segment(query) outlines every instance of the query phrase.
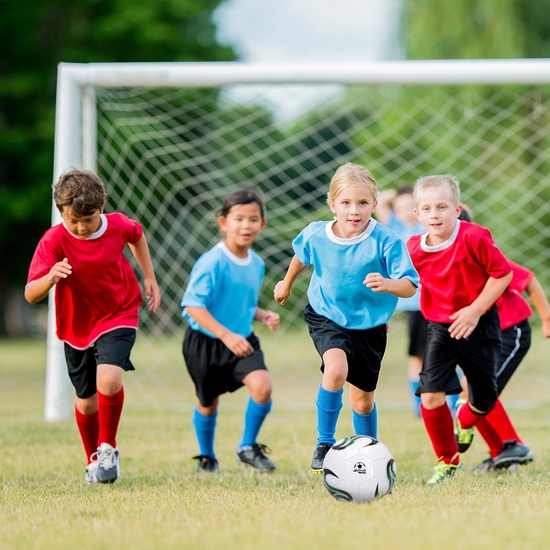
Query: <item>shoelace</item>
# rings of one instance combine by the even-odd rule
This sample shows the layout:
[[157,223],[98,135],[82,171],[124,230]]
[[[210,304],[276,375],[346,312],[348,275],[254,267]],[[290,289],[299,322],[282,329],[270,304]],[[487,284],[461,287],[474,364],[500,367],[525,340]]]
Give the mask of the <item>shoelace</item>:
[[116,467],[116,461],[115,450],[110,448],[106,448],[97,452],[97,459],[101,464],[102,468],[107,470]]
[[256,450],[260,455],[264,455],[271,454],[271,450],[267,445],[259,443],[253,445],[253,449],[257,449]]

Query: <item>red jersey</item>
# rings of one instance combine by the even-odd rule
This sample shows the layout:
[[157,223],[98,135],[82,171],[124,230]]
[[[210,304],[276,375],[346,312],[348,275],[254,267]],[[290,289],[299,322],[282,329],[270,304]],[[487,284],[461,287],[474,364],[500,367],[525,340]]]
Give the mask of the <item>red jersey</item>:
[[122,252],[127,243],[135,244],[143,235],[142,226],[121,213],[101,214],[102,225],[99,230],[87,239],[79,239],[68,230],[63,223],[50,228],[39,241],[30,265],[27,283],[31,282],[48,274],[54,264],[67,258],[73,273],[57,283],[55,291],[56,325],[58,338],[77,349],[86,349],[101,335],[117,328],[138,328],[138,309],[142,302],[141,291],[133,269]]
[[505,330],[529,318],[532,314],[532,309],[521,294],[527,287],[534,276],[533,272],[511,261],[510,264],[513,270],[513,278],[506,289],[496,303],[497,303],[500,320],[501,330]]
[[457,220],[456,228],[448,240],[436,246],[430,246],[426,244],[427,233],[411,237],[406,243],[414,265],[420,276],[421,289],[420,300],[420,309],[425,318],[431,321],[441,323],[451,323],[450,315],[471,304],[480,294],[489,278],[501,278],[510,273],[511,269],[509,262],[494,243],[489,230],[476,224]]

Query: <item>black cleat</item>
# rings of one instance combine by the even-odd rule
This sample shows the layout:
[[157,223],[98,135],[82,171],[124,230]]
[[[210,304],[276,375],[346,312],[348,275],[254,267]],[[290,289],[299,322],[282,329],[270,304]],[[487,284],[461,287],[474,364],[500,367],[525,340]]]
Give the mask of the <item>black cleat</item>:
[[532,461],[535,456],[528,446],[525,445],[514,440],[504,442],[504,446],[500,453],[493,459],[493,469],[506,469],[513,465],[521,465],[526,464]]
[[257,472],[273,472],[276,468],[274,464],[265,454],[270,454],[271,450],[265,445],[256,443],[251,447],[245,447],[238,451],[236,455],[237,460],[242,463],[253,467]]
[[322,443],[316,447],[313,455],[311,463],[311,469],[314,474],[321,474],[322,472],[324,458],[332,446],[330,444]]
[[199,473],[219,473],[219,465],[218,460],[210,456],[204,455],[198,455],[192,458],[198,460],[196,471]]

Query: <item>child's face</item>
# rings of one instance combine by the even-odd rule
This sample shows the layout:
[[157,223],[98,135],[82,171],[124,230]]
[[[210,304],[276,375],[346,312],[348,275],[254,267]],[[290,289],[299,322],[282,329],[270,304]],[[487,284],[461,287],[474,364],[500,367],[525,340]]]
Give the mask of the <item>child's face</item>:
[[398,196],[393,200],[393,208],[395,216],[400,222],[408,226],[415,226],[418,221],[415,212],[415,204],[413,195],[410,193],[405,193]]
[[266,220],[263,219],[260,206],[256,203],[242,204],[233,206],[227,215],[218,217],[218,223],[225,236],[224,242],[232,252],[238,256],[246,255],[248,250],[266,225]]
[[80,239],[86,239],[88,238],[101,227],[101,221],[100,216],[102,212],[102,209],[97,209],[91,215],[81,216],[77,215],[73,210],[66,206],[64,206],[61,215],[66,226],[73,235]]
[[418,218],[429,234],[427,244],[433,246],[441,243],[447,240],[452,234],[456,225],[456,219],[459,215],[462,208],[461,205],[454,205],[449,191],[445,189],[433,188],[428,188],[417,192],[417,205],[415,212]]
[[376,204],[371,190],[365,185],[344,188],[341,192],[335,199],[330,201],[329,205],[336,218],[336,222],[333,227],[333,230],[337,236],[344,238],[352,238],[359,235],[366,229]]

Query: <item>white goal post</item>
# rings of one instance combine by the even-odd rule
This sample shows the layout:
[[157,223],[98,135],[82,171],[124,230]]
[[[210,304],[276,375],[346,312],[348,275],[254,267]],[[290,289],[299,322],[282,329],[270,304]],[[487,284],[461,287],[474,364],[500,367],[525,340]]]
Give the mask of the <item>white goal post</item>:
[[[60,63],[58,69],[55,133],[54,180],[72,167],[97,170],[97,119],[96,90],[151,89],[182,88],[186,89],[219,88],[238,85],[283,84],[329,84],[373,86],[392,85],[406,86],[523,85],[550,85],[550,59],[515,59],[511,60],[440,60],[357,63],[259,64],[232,62],[192,63],[96,63],[84,64]],[[54,290],[49,297],[45,404],[45,420],[52,421],[65,419],[71,415],[71,399],[62,346],[55,334]],[[57,208],[52,208],[52,224],[61,222]]]

